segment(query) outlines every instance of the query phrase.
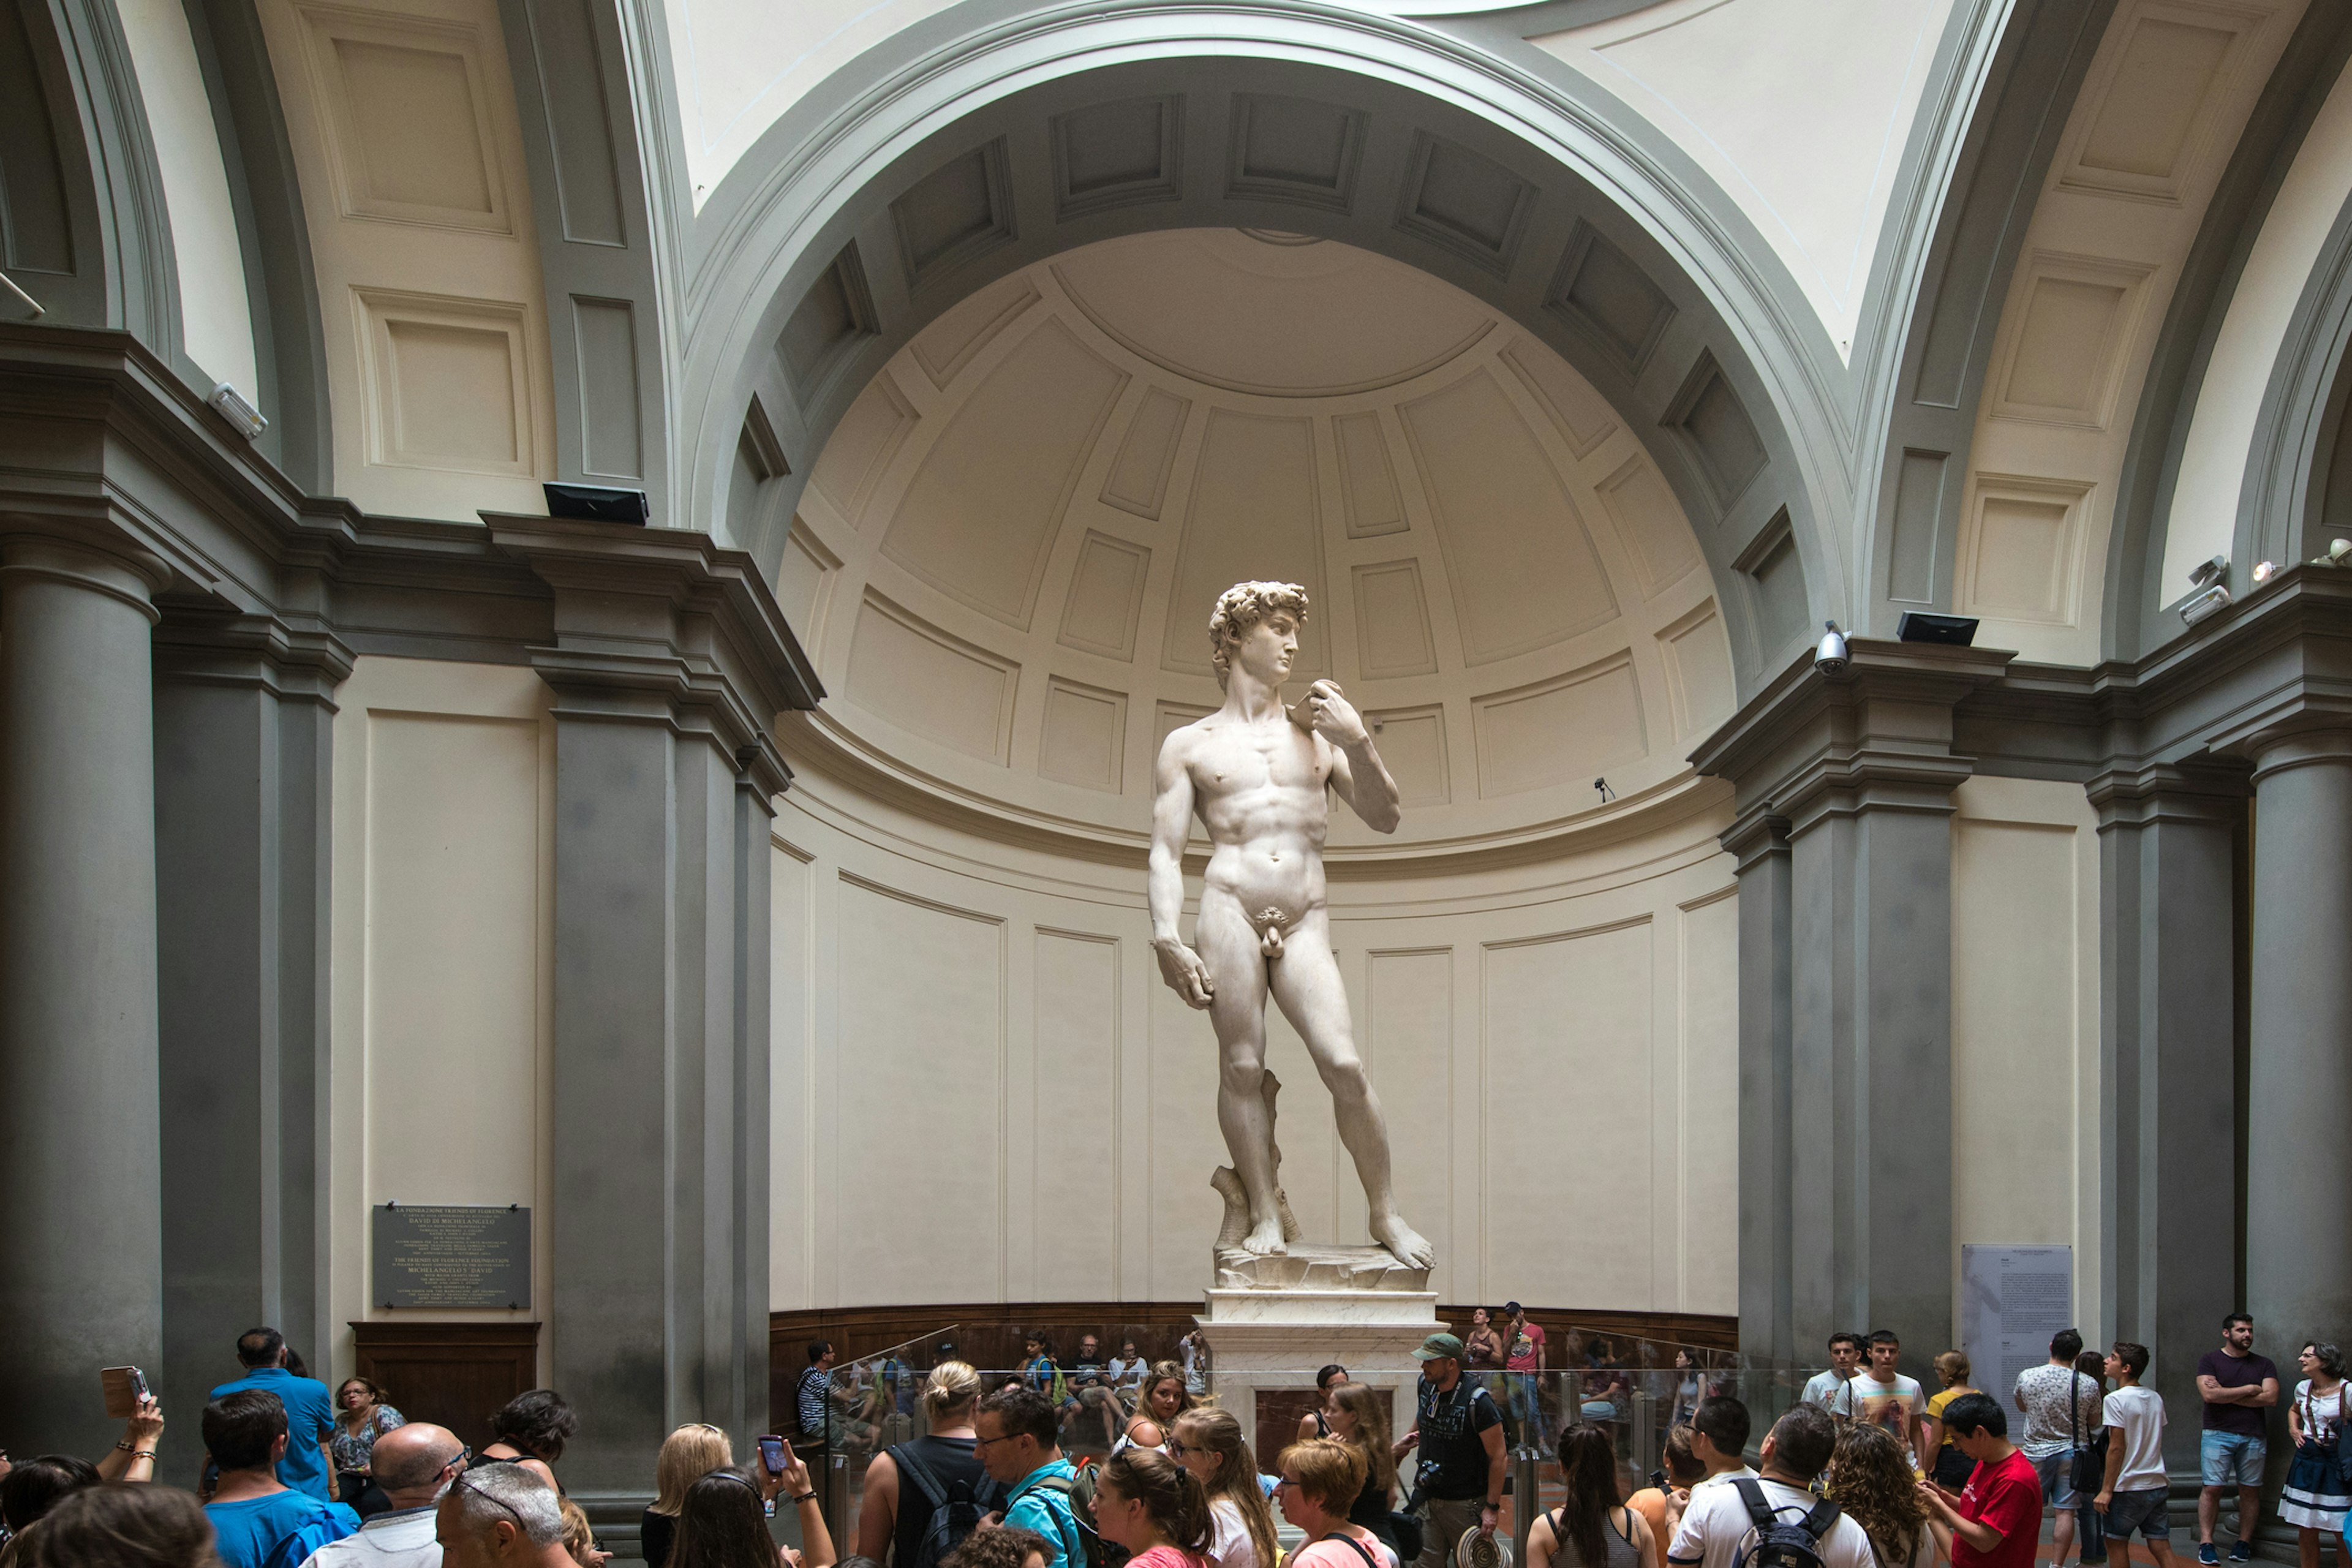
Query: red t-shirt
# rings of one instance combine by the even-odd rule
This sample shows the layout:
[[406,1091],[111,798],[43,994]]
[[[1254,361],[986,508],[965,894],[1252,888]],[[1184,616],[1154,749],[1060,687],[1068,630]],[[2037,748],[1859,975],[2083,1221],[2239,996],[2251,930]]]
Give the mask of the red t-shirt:
[[1999,1463],[1977,1465],[1962,1494],[1958,1511],[1968,1521],[1981,1521],[2002,1533],[2000,1546],[1990,1552],[1979,1552],[1954,1534],[1952,1568],[2034,1568],[2043,1503],[2038,1475],[2021,1450],[2014,1450]]

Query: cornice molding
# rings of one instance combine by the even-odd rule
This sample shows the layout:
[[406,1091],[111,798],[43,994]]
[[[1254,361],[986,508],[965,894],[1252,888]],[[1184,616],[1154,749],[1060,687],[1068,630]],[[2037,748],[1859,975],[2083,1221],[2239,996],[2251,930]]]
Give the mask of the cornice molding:
[[1737,785],[1743,820],[1760,809],[1787,819],[1792,837],[1824,817],[1869,810],[1948,812],[1950,790],[1975,771],[1969,759],[1953,750],[1953,714],[1961,700],[1998,680],[2014,656],[2002,651],[1853,638],[1849,641],[1850,664],[1835,675],[1822,672],[1810,652],[1786,666],[1752,700],[1691,754],[1700,773],[1727,779]]
[[[880,750],[823,710],[803,715],[782,714],[778,729],[787,756],[803,768],[888,806],[983,840],[1005,843],[1077,861],[1139,868],[1150,846],[1148,828],[1124,829],[1024,809],[963,791]],[[1667,830],[1677,823],[1725,808],[1725,791],[1718,783],[1686,773],[1580,816],[1497,832],[1433,840],[1326,846],[1326,879],[1334,883],[1370,882],[1402,877],[1427,878],[1534,865]],[[1205,845],[1188,844],[1184,868],[1196,875],[1206,864]]]
[[481,514],[493,548],[527,566],[554,595],[553,643],[530,649],[533,666],[558,695],[558,717],[668,722],[681,730],[703,728],[771,795],[787,788],[792,773],[772,735],[775,714],[814,709],[824,692],[750,555],[720,547],[705,533],[488,512]]
[[1974,773],[2065,780],[2084,784],[2105,826],[2207,809],[2189,803],[2244,794],[2248,761],[2297,734],[2352,729],[2352,571],[2311,565],[2294,567],[2145,658],[2080,668],[2017,662],[2009,652],[1850,640],[1851,666],[1837,677],[1822,674],[1808,657],[1794,661],[1692,754],[1698,771],[1736,783],[1744,823],[1767,811],[1787,816],[1800,832],[1825,795],[1844,796],[1842,808],[1935,809],[1933,795]]

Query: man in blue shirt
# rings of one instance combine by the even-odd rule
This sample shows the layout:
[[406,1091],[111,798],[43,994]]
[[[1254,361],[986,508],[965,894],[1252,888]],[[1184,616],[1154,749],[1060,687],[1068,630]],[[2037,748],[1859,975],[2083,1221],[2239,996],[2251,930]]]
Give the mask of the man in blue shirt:
[[355,1532],[360,1523],[352,1510],[282,1485],[278,1478],[289,1447],[285,1409],[272,1392],[240,1388],[213,1400],[202,1414],[202,1436],[219,1470],[218,1487],[205,1510],[214,1525],[217,1552],[227,1568],[295,1568],[320,1547]]
[[1045,1568],[1087,1568],[1085,1534],[1072,1507],[1071,1488],[1076,1473],[1058,1448],[1056,1412],[1047,1396],[1027,1387],[1013,1387],[992,1394],[981,1403],[975,1419],[975,1453],[986,1473],[1009,1493],[1003,1523],[1034,1531],[1048,1544]]
[[[213,1401],[243,1391],[266,1392],[276,1397],[282,1410],[289,1439],[283,1458],[278,1462],[277,1478],[281,1484],[323,1501],[332,1501],[334,1473],[328,1445],[335,1426],[331,1397],[325,1384],[314,1379],[297,1377],[286,1369],[287,1345],[278,1331],[265,1327],[249,1331],[237,1341],[237,1354],[247,1374],[210,1390]],[[227,1464],[216,1452],[214,1457],[225,1470]]]

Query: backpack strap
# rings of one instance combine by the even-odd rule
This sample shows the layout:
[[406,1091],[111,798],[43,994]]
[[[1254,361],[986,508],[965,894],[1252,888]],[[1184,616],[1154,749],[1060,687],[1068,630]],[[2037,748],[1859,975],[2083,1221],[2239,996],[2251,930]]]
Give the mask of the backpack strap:
[[1759,1532],[1773,1528],[1778,1521],[1776,1513],[1757,1481],[1748,1478],[1734,1478],[1732,1483],[1738,1490],[1753,1525]]
[[1837,1522],[1842,1511],[1840,1504],[1833,1500],[1822,1499],[1802,1522],[1801,1528],[1817,1542],[1822,1541]]
[[[1034,1484],[1040,1489],[1058,1492],[1066,1500],[1065,1514],[1069,1518],[1072,1527],[1081,1530],[1081,1537],[1075,1546],[1065,1540],[1064,1546],[1066,1568],[1073,1568],[1087,1561],[1082,1526],[1078,1522],[1076,1512],[1073,1478],[1054,1476],[1042,1478]],[[1058,1518],[1055,1523],[1057,1536],[1063,1532]]]
[[945,1506],[946,1493],[939,1476],[913,1455],[911,1443],[890,1447],[887,1451],[902,1475],[912,1480],[930,1508],[935,1511]]

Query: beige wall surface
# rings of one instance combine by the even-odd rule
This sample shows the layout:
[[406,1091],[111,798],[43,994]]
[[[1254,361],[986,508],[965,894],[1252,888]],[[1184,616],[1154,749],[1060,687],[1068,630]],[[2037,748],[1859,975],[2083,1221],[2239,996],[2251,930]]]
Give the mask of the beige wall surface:
[[1961,1321],[1958,1248],[1963,1245],[2071,1245],[2074,1249],[2074,1317],[2091,1334],[2111,1311],[2110,1283],[2100,1270],[2099,866],[2095,815],[2080,785],[2061,782],[1977,777],[1955,791],[1952,985],[1954,1322]]
[[[774,846],[772,1302],[780,1310],[918,1301],[1186,1299],[1206,1287],[1221,1206],[1207,1179],[1227,1159],[1215,1121],[1216,1046],[1207,1020],[1165,990],[1148,949],[1142,866],[1089,863],[977,838],[865,796],[809,767],[782,802]],[[1728,807],[1705,789],[1653,827],[1534,864],[1456,875],[1335,884],[1334,936],[1362,1051],[1388,1111],[1402,1205],[1440,1253],[1432,1286],[1451,1300],[1517,1296],[1557,1305],[1727,1313],[1736,1310],[1736,915],[1729,858],[1715,847]],[[1289,1201],[1309,1237],[1367,1241],[1363,1199],[1305,1048],[1276,1011],[1269,1015],[1269,1065],[1283,1083],[1278,1134]]]
[[[533,1212],[533,1274],[539,1302],[520,1311],[436,1311],[435,1317],[460,1321],[544,1320],[549,1257],[551,1027],[553,726],[547,687],[530,668],[364,657],[340,690],[334,734],[332,1016],[331,1296],[336,1321],[398,1317],[368,1299],[370,1211],[382,1203],[529,1205]],[[341,1335],[332,1355],[338,1375],[351,1371],[351,1342]],[[552,1342],[541,1332],[542,1367]]]
[[553,407],[541,274],[510,69],[498,9],[491,0],[378,0],[362,6],[265,0],[259,9],[294,154],[317,277],[332,410],[336,489],[373,512],[473,521],[481,509],[542,512],[539,481],[554,474]]

